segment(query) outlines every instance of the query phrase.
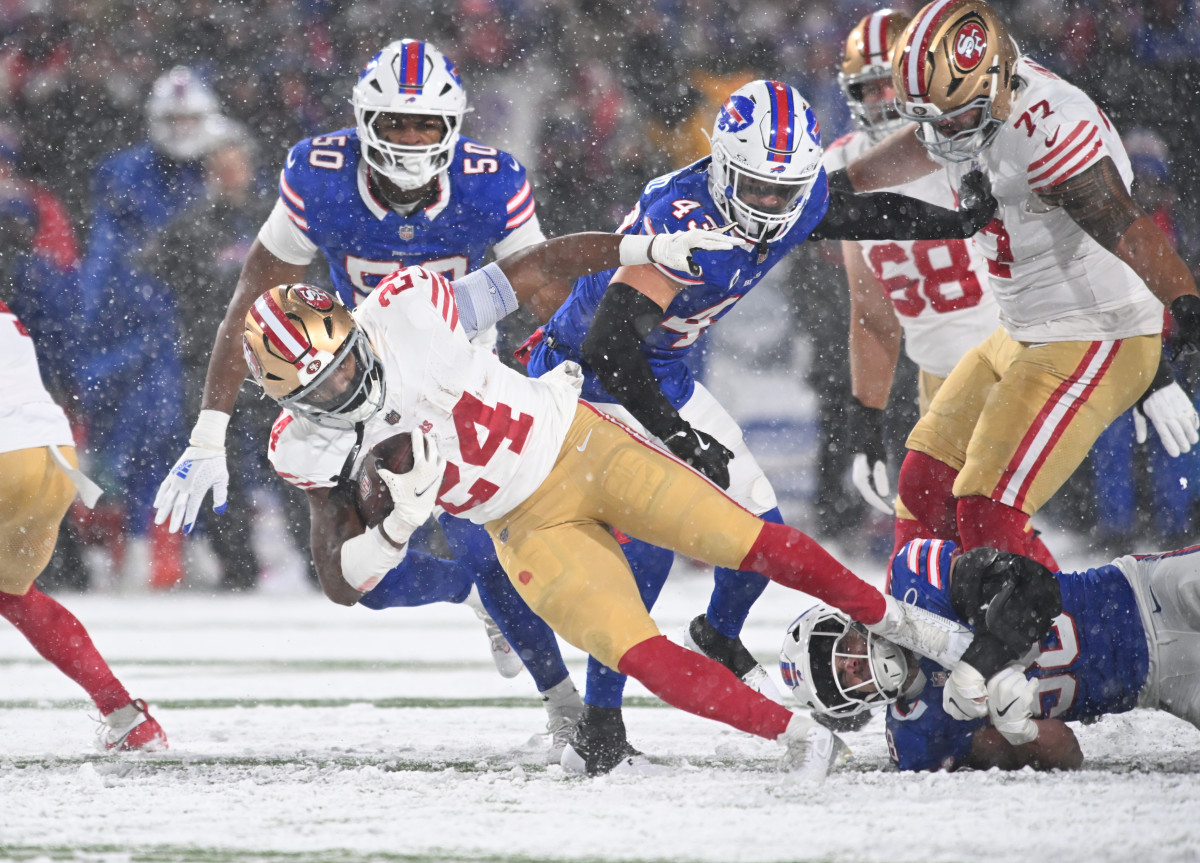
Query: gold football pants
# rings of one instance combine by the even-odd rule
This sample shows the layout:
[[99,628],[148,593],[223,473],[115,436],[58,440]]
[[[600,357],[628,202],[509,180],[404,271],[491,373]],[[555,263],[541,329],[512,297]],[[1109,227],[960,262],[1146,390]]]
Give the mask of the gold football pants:
[[[54,462],[47,447],[39,447],[0,453],[0,592],[24,596],[48,563],[55,547],[61,522],[76,494],[76,488],[67,476]],[[71,466],[78,466],[74,447],[63,446],[60,451]]]
[[956,497],[985,496],[1032,515],[1068,480],[1105,428],[1138,400],[1154,377],[1162,346],[1158,334],[1106,341],[1071,341],[1031,344],[1015,342],[1002,327],[980,345],[968,352],[947,378],[907,440],[907,448],[923,452],[959,471],[953,490]]
[[527,604],[566,640],[615,670],[628,649],[660,633],[644,605],[623,553],[609,528],[716,566],[739,568],[761,531],[762,522],[697,473],[584,403],[580,404],[554,468],[539,488],[510,514],[486,524],[506,572]]

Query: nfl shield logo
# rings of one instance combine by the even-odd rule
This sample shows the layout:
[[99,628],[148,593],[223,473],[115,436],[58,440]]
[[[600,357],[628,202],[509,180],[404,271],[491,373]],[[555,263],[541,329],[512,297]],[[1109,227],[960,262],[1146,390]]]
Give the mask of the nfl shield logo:
[[401,240],[406,241],[411,241],[415,235],[415,227],[410,225],[404,225],[399,228],[398,234]]

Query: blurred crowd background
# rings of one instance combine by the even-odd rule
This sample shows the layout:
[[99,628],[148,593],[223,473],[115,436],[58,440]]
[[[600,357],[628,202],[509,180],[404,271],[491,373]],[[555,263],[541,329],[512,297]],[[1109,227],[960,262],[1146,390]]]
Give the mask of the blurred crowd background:
[[[827,144],[852,128],[836,79],[846,35],[863,15],[881,6],[856,0],[654,0],[633,4],[578,0],[178,0],[0,0],[0,295],[34,332],[47,382],[73,417],[86,467],[107,491],[94,512],[76,505],[44,586],[88,589],[194,586],[235,590],[286,588],[308,580],[304,503],[270,473],[259,436],[231,441],[234,504],[224,520],[184,541],[152,526],[153,491],[182,448],[197,409],[208,349],[250,243],[277,195],[276,180],[288,147],[302,138],[354,125],[348,95],[361,67],[383,45],[402,36],[431,40],[458,64],[471,105],[464,134],[517,155],[533,178],[540,222],[547,234],[614,229],[648,180],[709,153],[705,133],[728,92],[757,77],[791,82],[815,106]],[[865,508],[847,479],[847,454],[837,445],[849,386],[846,347],[847,294],[836,244],[806,244],[726,320],[702,359],[708,383],[736,414],[780,493],[785,517],[819,538],[885,553],[891,525]],[[1196,0],[993,0],[1027,54],[1089,92],[1123,134],[1134,161],[1139,201],[1176,241],[1185,259],[1200,267],[1200,15]],[[1135,447],[1131,419],[1119,420],[1060,498],[1041,517],[1115,551],[1184,544],[1195,535],[1200,468],[1196,453],[1168,461],[1155,441]],[[148,138],[148,100],[155,80],[180,65],[211,87],[230,126],[220,151],[155,160]],[[892,445],[898,454],[916,413],[912,368],[902,368],[891,406]],[[115,183],[113,165],[150,174],[170,193],[148,195]],[[533,326],[520,315],[506,324],[502,350],[520,342]],[[274,412],[244,392],[238,406],[268,425]],[[1185,387],[1194,392],[1200,377],[1185,367]],[[912,13],[923,4],[900,0],[889,5]]]

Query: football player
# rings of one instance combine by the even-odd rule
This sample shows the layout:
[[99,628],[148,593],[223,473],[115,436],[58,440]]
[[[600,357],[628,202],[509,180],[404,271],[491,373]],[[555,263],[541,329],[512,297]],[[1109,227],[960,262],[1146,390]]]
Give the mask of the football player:
[[[584,371],[583,396],[701,471],[742,505],[768,522],[783,523],[773,488],[744,441],[737,422],[693,376],[686,360],[705,334],[788,253],[809,238],[967,237],[991,218],[990,196],[968,179],[974,201],[960,212],[888,192],[861,196],[828,189],[816,114],[795,88],[776,81],[757,80],[732,92],[718,113],[712,130],[712,156],[649,183],[618,230],[633,235],[732,224],[734,232],[753,246],[703,254],[703,275],[652,264],[607,271],[578,280],[566,302],[524,347],[531,375],[545,374],[567,359],[580,363]],[[756,687],[773,693],[769,677],[737,638],[751,606],[768,584],[761,574],[718,570],[710,608],[690,623],[687,636],[690,645],[721,662]],[[584,718],[564,759],[585,762],[592,773],[629,748],[619,716],[622,680],[590,666]],[[649,607],[667,577],[669,558],[642,585]]]
[[1159,229],[1129,196],[1130,164],[1116,130],[1086,94],[1020,54],[1003,23],[984,0],[936,0],[920,10],[899,37],[891,58],[898,113],[917,124],[900,129],[847,167],[838,179],[857,189],[888,187],[943,170],[953,179],[983,169],[1001,208],[974,240],[984,256],[1003,327],[965,355],[951,373],[908,438],[899,484],[900,499],[926,535],[959,540],[963,548],[989,546],[1035,555],[1030,519],[1076,469],[1104,427],[1139,401],[1167,446],[1184,452],[1197,442],[1200,419],[1161,354],[1162,308],[1166,303],[1174,320],[1180,348],[1200,345],[1200,300],[1192,275]]
[[85,690],[102,715],[97,744],[102,751],[166,750],[167,737],[142,700],[134,700],[99,653],[82,623],[57,601],[36,588],[35,581],[48,564],[57,542],[59,527],[77,492],[90,508],[100,495],[100,489],[79,471],[72,433],[66,416],[43,385],[33,341],[19,319],[0,300],[0,554],[0,616],[12,623],[37,651]]
[[[578,398],[583,375],[573,362],[534,380],[504,366],[492,351],[472,345],[467,336],[556,280],[615,267],[654,264],[700,276],[703,262],[736,244],[722,233],[688,231],[648,235],[582,234],[559,238],[502,260],[455,282],[417,266],[398,270],[351,313],[330,295],[309,285],[280,285],[257,298],[245,320],[245,356],[253,378],[286,409],[272,436],[271,459],[277,470],[295,475],[307,488],[313,524],[312,551],[323,586],[333,600],[351,605],[405,559],[408,539],[436,507],[485,526],[518,594],[558,633],[605,665],[633,677],[670,704],[786,745],[788,764],[822,775],[843,749],[833,733],[750,689],[719,663],[667,641],[651,620],[613,530],[717,565],[754,570],[795,589],[822,597],[890,637],[940,656],[952,634],[937,620],[886,598],[797,530],[757,519],[704,477]],[[411,432],[415,464],[402,475],[380,468],[394,506],[382,523],[366,531],[344,489],[345,479],[375,442]]]
[[[342,302],[350,309],[371,293],[383,277],[402,266],[419,265],[453,280],[482,265],[486,254],[505,255],[544,240],[526,170],[511,155],[462,135],[467,96],[455,64],[430,42],[404,39],[388,44],[365,65],[351,94],[356,126],[303,140],[290,149],[280,175],[279,197],[250,250],[213,348],[199,417],[190,437],[190,444],[161,485],[156,522],[190,531],[205,496],[212,489],[214,510],[224,512],[227,492],[226,429],[246,370],[239,351],[243,318],[258,295],[276,284],[300,282],[319,252],[328,262],[331,279]],[[485,624],[496,664],[505,677],[518,674],[523,660],[548,707],[552,740],[549,758],[557,760],[564,736],[583,708],[550,629],[526,609],[508,583],[484,530],[444,515],[439,519],[457,562],[414,551],[403,566],[365,599],[363,605],[376,609],[443,601],[468,603]],[[495,328],[483,328],[475,340],[489,350],[495,343]],[[303,482],[284,473],[284,479],[303,488]],[[536,296],[530,300],[536,310],[545,300]]]
[[[983,547],[959,556],[952,542],[916,539],[894,557],[889,574],[888,592],[944,617],[969,623],[977,635],[963,648],[962,661],[950,675],[946,665],[912,653],[861,628],[835,609],[817,605],[789,625],[781,655],[782,671],[801,702],[829,715],[850,716],[887,704],[886,726],[891,759],[903,770],[975,768],[1078,768],[1083,756],[1069,721],[1086,721],[1140,707],[1165,710],[1200,727],[1200,547],[1149,555],[1130,555],[1086,571],[1051,573],[1032,559]],[[971,665],[988,678],[984,698],[963,698],[955,688],[956,678]]]

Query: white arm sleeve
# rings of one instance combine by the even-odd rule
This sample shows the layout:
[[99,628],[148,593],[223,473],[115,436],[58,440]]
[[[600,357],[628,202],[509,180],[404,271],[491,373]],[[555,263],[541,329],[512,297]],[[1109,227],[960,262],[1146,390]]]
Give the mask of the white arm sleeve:
[[258,233],[258,239],[269,252],[286,263],[297,265],[308,265],[316,256],[318,248],[298,226],[293,223],[289,217],[287,208],[281,199],[277,199],[275,206]]
[[480,331],[494,324],[517,309],[518,301],[510,282],[496,263],[492,263],[453,282],[454,292],[461,322],[469,338],[473,337]]

